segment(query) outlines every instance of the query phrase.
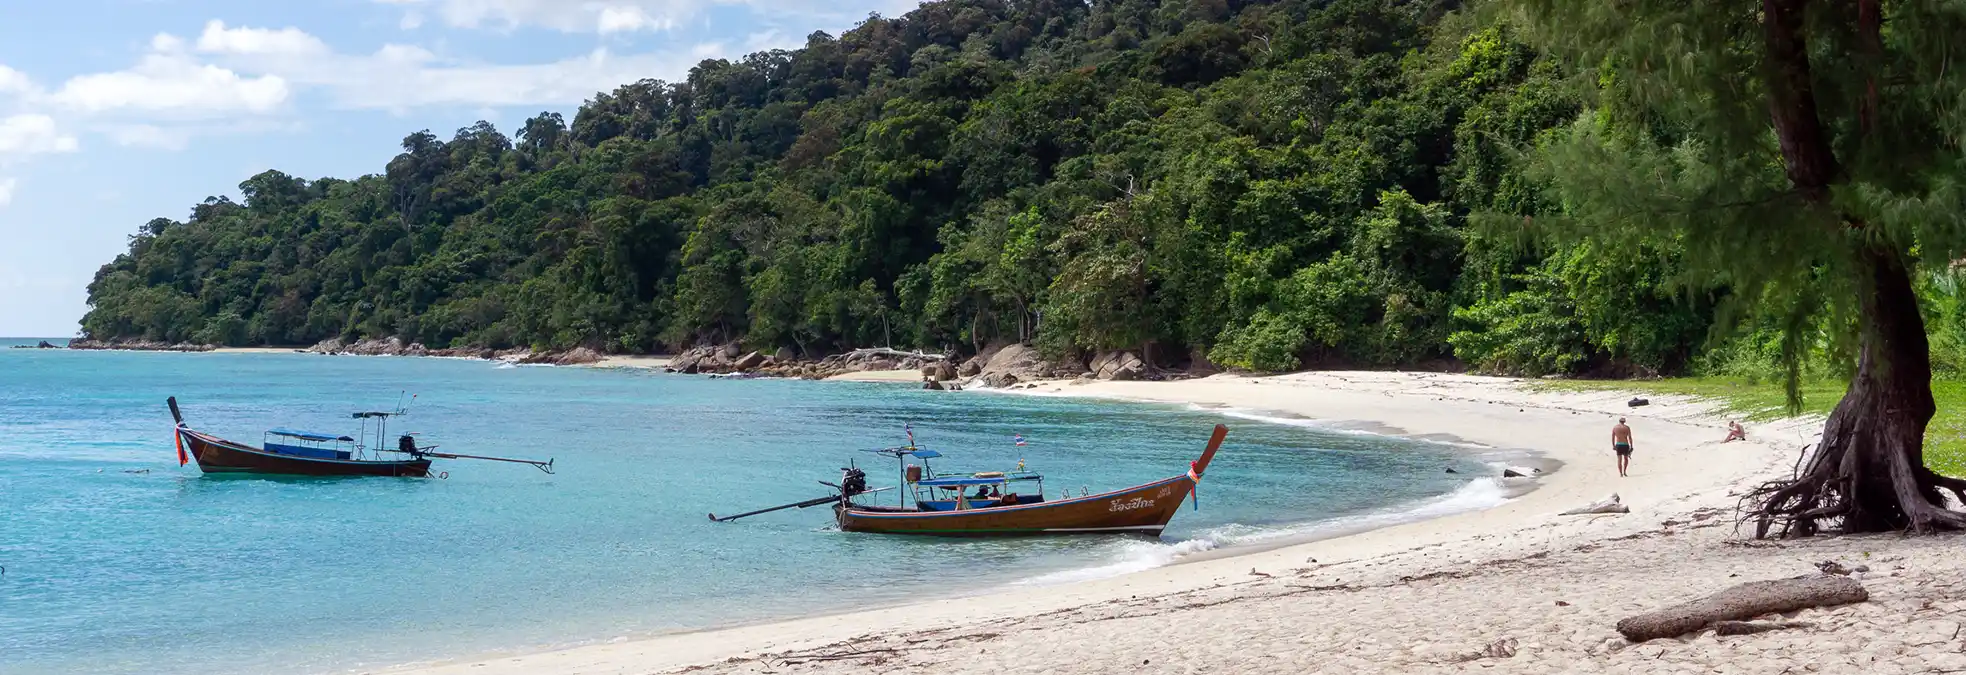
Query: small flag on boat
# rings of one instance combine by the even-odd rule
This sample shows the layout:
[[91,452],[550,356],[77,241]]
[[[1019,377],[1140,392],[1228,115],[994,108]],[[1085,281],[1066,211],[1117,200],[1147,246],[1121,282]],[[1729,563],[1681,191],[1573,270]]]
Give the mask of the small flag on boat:
[[1027,443],[1024,437],[1019,434],[1014,434],[1014,441],[1016,446],[1026,446]]

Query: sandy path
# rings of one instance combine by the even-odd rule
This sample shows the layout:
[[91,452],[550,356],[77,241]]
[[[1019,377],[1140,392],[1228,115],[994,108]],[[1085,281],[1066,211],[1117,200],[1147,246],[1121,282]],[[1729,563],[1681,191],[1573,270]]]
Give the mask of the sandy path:
[[[1563,465],[1535,491],[1492,509],[1237,556],[1216,556],[1124,576],[1053,587],[1015,589],[907,608],[876,610],[397,671],[433,675],[534,673],[787,672],[1179,673],[1564,672],[1800,672],[1812,662],[1823,672],[1929,672],[1966,666],[1958,628],[1966,603],[1958,539],[1841,538],[1778,544],[1745,541],[1733,532],[1732,509],[1741,487],[1784,472],[1814,429],[1806,421],[1749,427],[1753,443],[1719,444],[1723,421],[1698,402],[1655,398],[1649,407],[1626,408],[1626,394],[1545,392],[1507,379],[1432,374],[1309,373],[1269,378],[1218,377],[1171,383],[1051,383],[1025,393],[1101,396],[1269,411],[1365,423],[1412,435],[1445,435],[1490,446],[1533,450]],[[1874,603],[1803,613],[1815,628],[1743,637],[1664,640],[1631,647],[1611,629],[1621,616],[1681,601],[1745,580],[1799,575],[1827,558],[1870,563]],[[1615,475],[1607,430],[1620,414],[1631,419],[1638,451],[1629,479]],[[1580,517],[1553,514],[1616,492],[1633,509],[1629,515]],[[1475,651],[1506,640],[1514,655],[1473,659]],[[1232,461],[1233,442],[1218,461]]]

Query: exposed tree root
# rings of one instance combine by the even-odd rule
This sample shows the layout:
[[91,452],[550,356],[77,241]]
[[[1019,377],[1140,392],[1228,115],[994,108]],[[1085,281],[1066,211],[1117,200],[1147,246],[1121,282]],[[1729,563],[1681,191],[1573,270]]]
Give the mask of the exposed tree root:
[[1923,466],[1923,436],[1936,408],[1931,393],[1929,348],[1909,276],[1899,254],[1873,249],[1860,253],[1858,261],[1868,272],[1862,295],[1863,322],[1857,371],[1850,388],[1825,422],[1822,440],[1789,480],[1767,482],[1744,495],[1741,504],[1744,516],[1756,520],[1756,536],[1807,537],[1829,529],[1845,532],[1909,531],[1915,533],[1966,529],[1966,514],[1948,509],[1944,490],[1966,503],[1966,481],[1942,477]]

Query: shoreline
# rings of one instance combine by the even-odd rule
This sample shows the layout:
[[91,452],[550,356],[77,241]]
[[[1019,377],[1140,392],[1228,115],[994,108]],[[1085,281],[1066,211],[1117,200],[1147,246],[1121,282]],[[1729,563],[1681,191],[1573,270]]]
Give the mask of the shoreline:
[[[647,637],[540,653],[396,667],[372,672],[424,675],[493,674],[542,672],[639,673],[676,671],[754,672],[874,666],[941,671],[937,664],[995,662],[1010,644],[981,645],[952,638],[933,648],[853,649],[870,644],[912,645],[923,640],[908,636],[973,634],[1000,639],[991,627],[1043,625],[1045,630],[1019,632],[1025,642],[1047,642],[1050,633],[1096,633],[1071,644],[1043,648],[1117,659],[1122,636],[1107,635],[1109,621],[1086,616],[1170,603],[1192,603],[1195,596],[1255,599],[1249,594],[1343,569],[1348,574],[1392,566],[1416,566],[1422,578],[1478,561],[1499,541],[1511,556],[1544,556],[1566,543],[1633,535],[1665,518],[1731,501],[1730,492],[1794,461],[1787,438],[1803,442],[1817,424],[1808,418],[1750,427],[1752,442],[1720,445],[1723,420],[1705,403],[1659,396],[1646,408],[1626,409],[1622,392],[1538,392],[1529,381],[1434,373],[1322,372],[1266,377],[1219,376],[1170,382],[1039,382],[1038,387],[998,393],[1075,396],[1287,413],[1323,428],[1358,422],[1363,433],[1386,431],[1410,438],[1455,443],[1477,452],[1529,450],[1562,467],[1531,480],[1535,488],[1491,508],[1375,527],[1302,542],[1225,549],[1219,555],[1195,555],[1143,571],[1055,585],[1013,586],[926,604],[879,608]],[[1631,417],[1640,443],[1631,478],[1618,478],[1611,468],[1607,429],[1617,416]],[[1557,512],[1598,500],[1615,491],[1633,511],[1623,516],[1557,516]],[[1026,660],[998,664],[1012,670],[1040,670]],[[1234,638],[1219,636],[1218,649],[1235,651]],[[1075,667],[1061,659],[1053,668]]]

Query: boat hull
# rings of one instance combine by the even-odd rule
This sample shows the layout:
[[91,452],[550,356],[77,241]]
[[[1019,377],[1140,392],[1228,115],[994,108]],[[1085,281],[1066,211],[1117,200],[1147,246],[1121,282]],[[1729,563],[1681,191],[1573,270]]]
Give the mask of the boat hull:
[[239,473],[326,476],[382,476],[423,477],[428,475],[431,459],[419,459],[392,461],[347,460],[312,458],[273,453],[180,427],[176,432],[182,448],[206,473]]
[[836,506],[836,515],[842,531],[943,536],[1020,536],[1066,534],[1129,534],[1158,536],[1187,499],[1196,484],[1193,477],[1184,475],[1109,493],[1028,504],[955,511],[926,511],[890,509],[850,504]]

